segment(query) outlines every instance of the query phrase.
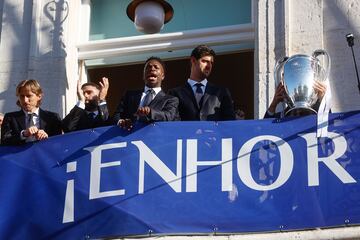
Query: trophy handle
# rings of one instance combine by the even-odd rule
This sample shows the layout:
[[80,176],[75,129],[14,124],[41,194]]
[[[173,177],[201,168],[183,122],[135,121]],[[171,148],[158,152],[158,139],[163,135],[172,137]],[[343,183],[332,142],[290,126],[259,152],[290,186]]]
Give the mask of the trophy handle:
[[[324,70],[324,77],[323,81],[327,80],[330,72],[331,64],[331,60],[330,56],[326,51],[322,49],[318,49],[313,52],[312,56],[318,60],[321,64],[321,65]],[[318,57],[320,56],[324,56],[323,61]]]
[[290,97],[289,96],[287,87],[284,81],[284,66],[287,61],[290,58],[286,56],[281,58],[276,62],[275,66],[274,71],[275,89],[281,82],[285,87],[285,92],[284,101],[282,102],[284,110],[286,107],[286,105],[288,105],[293,108],[294,104]]
[[277,61],[275,65],[274,72],[275,85],[277,88],[277,86],[280,82],[284,83],[283,78],[284,68],[283,70],[284,65],[289,58],[290,57],[285,56]]

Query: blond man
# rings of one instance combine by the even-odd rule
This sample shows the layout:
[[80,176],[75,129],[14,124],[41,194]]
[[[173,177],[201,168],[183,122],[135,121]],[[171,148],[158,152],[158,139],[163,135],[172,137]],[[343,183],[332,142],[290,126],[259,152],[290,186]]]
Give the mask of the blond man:
[[41,141],[51,136],[57,135],[62,133],[61,124],[61,120],[58,114],[53,112],[47,111],[40,108],[43,95],[43,92],[38,81],[33,79],[27,79],[29,80],[24,80],[19,83],[16,88],[17,104],[21,109],[18,111],[7,113],[5,114],[1,130],[1,145],[20,145],[29,142]]

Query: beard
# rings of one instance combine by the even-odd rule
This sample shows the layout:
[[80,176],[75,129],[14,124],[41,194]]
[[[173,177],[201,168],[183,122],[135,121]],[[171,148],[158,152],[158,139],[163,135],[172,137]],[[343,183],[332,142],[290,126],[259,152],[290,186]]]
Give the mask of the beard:
[[85,103],[85,110],[92,112],[92,111],[96,111],[98,106],[98,101],[96,100],[89,100],[89,101]]

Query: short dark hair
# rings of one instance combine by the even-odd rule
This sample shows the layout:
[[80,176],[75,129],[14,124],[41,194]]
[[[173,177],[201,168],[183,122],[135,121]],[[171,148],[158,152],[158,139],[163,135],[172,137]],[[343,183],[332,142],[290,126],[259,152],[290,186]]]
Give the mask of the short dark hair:
[[212,56],[214,59],[216,55],[213,49],[206,45],[200,45],[198,46],[192,50],[191,55],[191,57],[194,57],[195,59],[199,59],[205,56]]
[[98,90],[102,90],[101,89],[99,85],[99,84],[92,82],[86,82],[88,83],[84,83],[81,87],[81,89],[82,89],[87,86],[92,86],[98,89]]
[[152,60],[154,60],[160,63],[161,64],[164,71],[164,75],[166,71],[165,63],[162,59],[156,56],[152,56],[148,58],[145,62],[144,66],[149,62]]

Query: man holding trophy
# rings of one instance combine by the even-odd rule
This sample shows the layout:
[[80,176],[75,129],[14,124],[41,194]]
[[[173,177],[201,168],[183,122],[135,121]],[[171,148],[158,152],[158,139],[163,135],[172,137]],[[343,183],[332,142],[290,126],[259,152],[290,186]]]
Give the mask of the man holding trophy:
[[[279,118],[279,117],[290,109],[288,105],[283,111],[284,113],[280,112],[276,112],[276,108],[278,104],[285,101],[286,92],[285,91],[285,87],[283,82],[280,82],[277,87],[275,91],[275,93],[271,103],[265,114],[264,118]],[[315,104],[311,106],[316,112],[319,108],[321,101],[324,96],[326,92],[327,87],[325,83],[323,82],[316,81],[313,86],[314,90],[314,91],[317,95],[318,99],[315,103]]]
[[[289,57],[285,57],[276,62],[274,73],[274,75],[277,85],[273,99],[263,118],[275,118],[293,116],[305,116],[311,114],[322,114],[330,110],[330,91],[326,94],[328,88],[327,81],[330,69],[330,57],[325,50],[317,50],[310,56],[300,54]],[[281,112],[276,112],[276,109],[279,103],[283,103],[283,108]]]

